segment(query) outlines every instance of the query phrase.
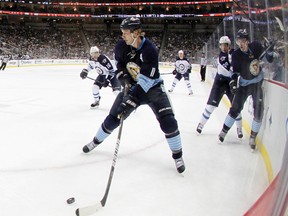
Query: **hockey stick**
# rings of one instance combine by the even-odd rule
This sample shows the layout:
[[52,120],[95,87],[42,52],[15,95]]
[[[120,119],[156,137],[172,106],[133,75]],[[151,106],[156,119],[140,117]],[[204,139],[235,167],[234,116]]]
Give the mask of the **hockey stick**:
[[[85,78],[87,78],[91,80],[95,81],[97,80],[88,76]],[[112,84],[111,86],[110,82],[108,86],[112,88]]]
[[[287,42],[281,41],[277,41],[277,43],[279,43],[283,44],[283,46],[279,46],[275,49],[279,50],[285,48],[286,45],[287,47],[288,43]],[[270,42],[269,41],[265,36],[264,39],[266,42]]]
[[251,24],[252,22],[255,27],[256,25],[255,23],[244,10],[236,0],[232,0],[243,13],[251,22]]
[[89,78],[88,79],[96,81],[97,80],[88,76],[85,78]]
[[160,75],[170,75],[174,73],[171,72],[169,73],[160,73]]
[[281,31],[285,33],[287,30],[288,32],[288,29],[285,29],[283,24],[281,20],[277,17],[275,15],[275,18],[278,24]]
[[[114,152],[114,155],[110,171],[108,182],[106,188],[105,193],[101,201],[93,205],[91,205],[84,207],[76,209],[76,215],[79,216],[87,216],[93,214],[101,209],[105,206],[110,188],[114,172],[115,168],[116,161],[118,156],[118,153],[120,145],[120,140],[122,132],[124,117],[124,115],[121,115],[120,120],[120,124],[117,138],[116,145]],[[124,90],[124,95],[126,95],[128,91],[128,87],[126,84]]]
[[262,53],[259,57],[258,59],[260,60],[264,59],[263,58],[271,47],[275,45],[275,43],[273,43],[269,45]]

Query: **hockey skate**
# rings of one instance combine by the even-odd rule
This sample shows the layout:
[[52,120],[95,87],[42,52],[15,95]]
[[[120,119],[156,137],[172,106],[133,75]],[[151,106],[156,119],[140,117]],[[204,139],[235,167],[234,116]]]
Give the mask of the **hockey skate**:
[[90,108],[93,109],[99,107],[100,103],[100,100],[96,101],[90,105]]
[[225,137],[227,134],[228,133],[222,130],[218,136],[219,140],[218,144],[219,143],[222,143],[224,141]]
[[168,92],[171,93],[173,92],[173,89],[169,89]]
[[257,150],[257,147],[255,142],[255,138],[254,137],[250,137],[249,141],[249,145],[251,149],[251,152],[253,152]]
[[193,95],[193,91],[190,91],[188,95]]
[[202,130],[204,126],[203,124],[199,123],[196,129],[196,131],[199,133],[197,134],[201,134]]
[[82,150],[83,150],[84,153],[87,153],[91,151],[95,148],[101,143],[94,138],[91,142],[84,146]]
[[243,137],[243,135],[242,128],[237,128],[237,134],[239,139],[242,139]]
[[177,159],[174,159],[175,163],[178,173],[181,173],[185,171],[185,165],[182,157],[181,157]]

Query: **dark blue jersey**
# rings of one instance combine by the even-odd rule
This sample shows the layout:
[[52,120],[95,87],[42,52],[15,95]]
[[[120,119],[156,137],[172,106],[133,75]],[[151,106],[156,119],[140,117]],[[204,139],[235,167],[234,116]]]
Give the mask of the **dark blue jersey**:
[[151,79],[157,79],[160,75],[158,65],[158,52],[156,46],[149,40],[143,37],[142,39],[142,43],[138,49],[126,44],[125,40],[119,40],[115,48],[115,58],[116,62],[117,70],[122,71],[127,71],[136,82],[138,74],[141,74]]
[[255,41],[248,45],[248,51],[246,52],[242,52],[239,48],[233,52],[232,57],[232,62],[233,72],[236,73],[240,74],[241,77],[246,80],[251,80],[258,76],[261,72],[261,68],[259,64],[259,58],[263,51],[263,47],[262,46],[259,42]]

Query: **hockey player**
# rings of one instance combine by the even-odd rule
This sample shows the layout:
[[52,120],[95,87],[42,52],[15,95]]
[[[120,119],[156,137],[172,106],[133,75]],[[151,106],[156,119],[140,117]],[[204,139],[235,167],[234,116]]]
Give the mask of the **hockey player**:
[[120,83],[115,76],[115,65],[114,67],[111,61],[106,55],[100,54],[100,49],[96,46],[92,46],[90,49],[90,58],[87,67],[83,69],[81,73],[80,74],[81,79],[85,79],[90,71],[95,70],[99,74],[94,83],[92,87],[92,93],[94,98],[94,102],[89,106],[92,108],[98,107],[100,103],[100,94],[99,90],[103,87],[107,87],[110,82],[112,89],[113,93],[116,95],[120,92],[121,88],[121,84]]
[[[220,49],[221,50],[217,60],[217,71],[211,91],[205,108],[200,121],[197,127],[196,131],[200,134],[204,126],[209,119],[211,115],[215,109],[219,104],[224,94],[226,94],[231,104],[234,96],[230,90],[229,82],[231,81],[232,70],[231,72],[231,53],[234,51],[230,49],[231,42],[228,36],[222,36],[219,41]],[[236,119],[238,139],[243,137],[242,128],[242,118],[240,113]]]
[[[229,130],[232,126],[242,110],[247,97],[251,95],[253,100],[254,116],[252,123],[251,133],[249,143],[251,149],[253,152],[256,148],[255,140],[260,128],[263,116],[264,106],[264,100],[262,86],[264,75],[260,63],[261,57],[264,50],[261,44],[257,41],[249,42],[249,36],[246,29],[240,29],[237,34],[236,38],[236,42],[239,48],[233,52],[232,57],[232,64],[233,72],[232,79],[230,82],[230,86],[231,92],[235,94],[231,107],[228,114],[225,119],[223,127],[219,135],[219,141],[223,142],[226,135]],[[275,45],[271,44],[264,53],[267,60],[270,64],[273,60],[273,49]],[[237,83],[239,75],[239,85]]]
[[202,53],[200,65],[200,70],[201,82],[205,82],[206,75],[207,59],[205,55],[205,53]]
[[148,39],[142,35],[140,18],[130,17],[123,20],[120,26],[122,37],[117,43],[115,47],[115,57],[117,68],[116,75],[122,84],[129,88],[128,92],[125,96],[123,91],[119,93],[114,102],[107,117],[101,125],[92,141],[83,147],[83,152],[88,153],[101,143],[120,125],[120,116],[124,115],[125,120],[138,106],[146,104],[152,109],[160,125],[161,129],[164,133],[169,146],[172,152],[172,158],[174,159],[177,170],[180,173],[184,172],[185,168],[184,162],[182,156],[182,147],[180,135],[177,122],[174,116],[173,110],[167,94],[164,88],[163,80],[160,76],[158,65],[158,54],[156,46]]
[[10,59],[11,61],[12,56],[8,55],[4,55],[1,60],[2,60],[2,63],[0,67],[0,70],[3,70],[4,71],[6,67],[8,62],[9,62]]
[[184,56],[184,52],[183,50],[179,50],[178,52],[178,56],[175,63],[175,68],[173,72],[172,72],[175,76],[171,89],[167,90],[172,93],[174,89],[177,84],[182,78],[183,77],[187,86],[189,93],[189,95],[192,95],[193,93],[189,77],[189,75],[191,72],[191,64],[190,64],[188,59]]

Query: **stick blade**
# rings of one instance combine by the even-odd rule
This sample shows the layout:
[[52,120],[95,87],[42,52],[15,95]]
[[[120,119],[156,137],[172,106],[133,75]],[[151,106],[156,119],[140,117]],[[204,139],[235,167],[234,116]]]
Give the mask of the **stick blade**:
[[276,20],[279,26],[281,31],[284,32],[285,32],[285,31],[282,21],[277,17],[275,17]]
[[103,206],[101,202],[98,203],[93,205],[92,205],[76,209],[76,212],[75,212],[77,216],[88,216],[95,213],[96,212],[103,208]]

